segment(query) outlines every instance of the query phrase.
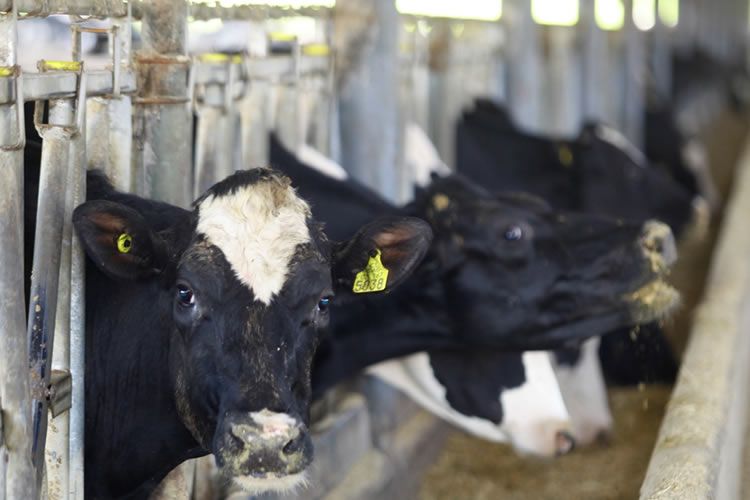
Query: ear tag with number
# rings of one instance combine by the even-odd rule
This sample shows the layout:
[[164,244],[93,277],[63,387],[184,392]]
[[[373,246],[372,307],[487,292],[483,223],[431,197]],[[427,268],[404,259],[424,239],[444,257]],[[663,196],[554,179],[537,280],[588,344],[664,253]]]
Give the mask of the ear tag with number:
[[123,233],[118,236],[117,243],[117,247],[120,253],[127,253],[131,250],[132,246],[132,238],[128,233]]
[[386,287],[387,281],[389,271],[383,266],[381,259],[381,251],[377,248],[377,254],[369,259],[368,263],[365,269],[356,275],[353,288],[353,293],[363,293],[383,291]]

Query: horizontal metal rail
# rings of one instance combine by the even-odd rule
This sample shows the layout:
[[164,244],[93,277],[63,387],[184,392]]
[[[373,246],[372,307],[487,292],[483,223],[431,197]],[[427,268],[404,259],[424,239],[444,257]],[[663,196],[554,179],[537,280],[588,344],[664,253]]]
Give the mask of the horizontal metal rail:
[[[59,73],[23,73],[23,96],[25,101],[45,100],[74,97],[77,89],[77,75],[69,72],[61,72]],[[113,72],[108,70],[97,70],[93,71],[86,71],[86,96],[105,96],[113,93]],[[15,101],[14,78],[0,78],[0,104],[8,104]],[[131,93],[136,91],[136,79],[134,71],[122,71],[120,76],[121,82],[120,93]]]
[[200,85],[216,84],[223,85],[229,81],[229,75],[228,66],[233,65],[241,66],[237,76],[239,80],[253,79],[262,80],[293,78],[297,75],[304,75],[327,72],[329,68],[329,62],[326,56],[303,56],[298,61],[299,66],[295,68],[295,59],[290,56],[274,56],[266,58],[249,58],[236,62],[226,64],[204,63],[197,64],[195,71],[195,84]]
[[[0,0],[0,13],[9,12],[14,1],[17,5],[19,15],[26,17],[44,17],[54,14],[63,14],[94,17],[98,18],[115,17],[126,17],[128,3],[118,0]],[[220,19],[225,20],[260,20],[292,16],[325,17],[330,14],[331,9],[324,7],[305,7],[297,8],[281,6],[250,5],[222,6],[212,3],[191,3],[188,10],[189,16],[196,20]],[[141,1],[131,1],[133,19],[140,19],[143,11]]]

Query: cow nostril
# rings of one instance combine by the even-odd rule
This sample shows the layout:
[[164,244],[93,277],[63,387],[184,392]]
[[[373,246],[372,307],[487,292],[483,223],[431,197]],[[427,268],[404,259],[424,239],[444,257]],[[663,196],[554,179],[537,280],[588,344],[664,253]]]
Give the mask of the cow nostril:
[[304,441],[304,437],[302,433],[298,433],[296,437],[291,440],[284,446],[282,451],[286,455],[292,455],[298,453],[302,449]]
[[555,435],[556,454],[559,456],[564,455],[569,453],[573,450],[575,445],[575,441],[573,437],[569,432],[565,431],[558,431]]

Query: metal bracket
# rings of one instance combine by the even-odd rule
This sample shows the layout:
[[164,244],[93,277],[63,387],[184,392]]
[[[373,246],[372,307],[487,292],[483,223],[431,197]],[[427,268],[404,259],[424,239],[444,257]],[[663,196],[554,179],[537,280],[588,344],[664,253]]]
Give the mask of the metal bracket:
[[71,135],[75,135],[82,130],[85,117],[85,106],[87,94],[86,81],[86,74],[83,61],[66,62],[51,62],[42,60],[38,62],[39,72],[45,72],[51,69],[55,71],[68,71],[78,73],[78,78],[76,94],[76,106],[74,120],[73,124],[43,124],[43,106],[36,105],[34,111],[34,125],[42,138],[44,131],[54,127],[66,129]]
[[72,378],[70,372],[66,370],[52,370],[50,378],[50,385],[48,389],[47,399],[49,403],[49,410],[54,418],[70,409],[72,405]]
[[121,52],[119,26],[115,25],[105,28],[93,28],[73,24],[71,28],[73,40],[72,41],[73,52],[72,57],[74,61],[81,62],[81,39],[82,33],[107,34],[112,48],[112,94],[107,97],[119,98],[121,94],[121,64],[120,66]]
[[8,77],[13,76],[15,87],[15,103],[17,114],[17,124],[18,130],[17,134],[18,140],[13,144],[0,146],[0,150],[7,151],[22,150],[25,146],[25,129],[24,106],[24,102],[22,90],[22,72],[19,64],[12,67],[0,67],[0,76]]
[[[190,71],[192,67],[191,59],[187,56],[165,56],[145,57],[135,58],[136,65],[172,65],[185,66],[189,69],[187,77],[189,81],[194,78]],[[161,95],[142,97],[134,97],[132,102],[135,104],[177,104],[186,103],[189,107],[192,99],[189,88],[185,96],[167,96]]]

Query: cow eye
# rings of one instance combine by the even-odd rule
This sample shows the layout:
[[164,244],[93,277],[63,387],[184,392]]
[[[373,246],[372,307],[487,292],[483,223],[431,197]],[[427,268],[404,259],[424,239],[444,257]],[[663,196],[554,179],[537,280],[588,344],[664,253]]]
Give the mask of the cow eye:
[[194,307],[196,302],[196,299],[193,290],[189,287],[183,284],[177,284],[177,298],[180,305],[187,308]]
[[523,236],[523,232],[522,227],[515,225],[509,227],[505,230],[504,235],[505,240],[510,241],[516,241],[520,240]]
[[317,311],[320,313],[325,313],[328,311],[330,300],[330,298],[322,298],[317,305]]

